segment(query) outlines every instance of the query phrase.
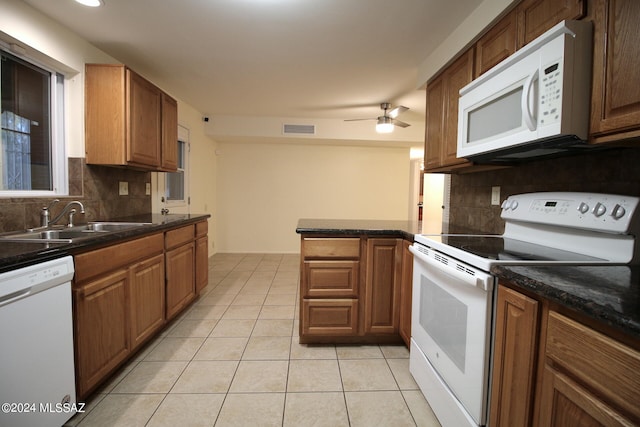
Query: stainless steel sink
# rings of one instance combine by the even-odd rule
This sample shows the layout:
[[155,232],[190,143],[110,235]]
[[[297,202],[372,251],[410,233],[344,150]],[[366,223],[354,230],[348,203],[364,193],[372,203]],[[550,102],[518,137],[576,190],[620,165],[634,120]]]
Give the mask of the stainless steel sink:
[[103,232],[112,232],[138,227],[152,225],[151,223],[125,222],[91,222],[86,225],[86,231]]
[[109,233],[137,227],[151,225],[151,223],[117,222],[91,222],[85,225],[80,225],[70,228],[47,229],[43,230],[39,229],[17,233],[9,233],[0,236],[0,240],[14,242],[29,242],[70,243],[82,239],[89,238],[98,234]]

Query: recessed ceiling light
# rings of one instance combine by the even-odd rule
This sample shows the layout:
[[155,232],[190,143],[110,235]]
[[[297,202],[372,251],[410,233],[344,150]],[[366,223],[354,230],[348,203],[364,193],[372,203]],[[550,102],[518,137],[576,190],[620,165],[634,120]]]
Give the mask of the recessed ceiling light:
[[83,5],[91,7],[98,7],[104,4],[102,0],[74,0],[77,2]]

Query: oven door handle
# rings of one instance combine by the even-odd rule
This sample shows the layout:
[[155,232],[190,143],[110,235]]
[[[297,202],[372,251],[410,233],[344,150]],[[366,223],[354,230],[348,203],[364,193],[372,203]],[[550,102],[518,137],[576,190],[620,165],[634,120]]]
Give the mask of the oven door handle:
[[[448,275],[461,282],[467,285],[480,288],[486,291],[491,291],[493,287],[493,276],[486,273],[457,262],[456,263],[465,267],[465,271],[458,270],[458,269],[447,264],[444,264],[429,257],[417,250],[413,246],[409,246],[410,252],[420,261],[443,273]],[[475,274],[469,274],[466,270],[473,272]]]

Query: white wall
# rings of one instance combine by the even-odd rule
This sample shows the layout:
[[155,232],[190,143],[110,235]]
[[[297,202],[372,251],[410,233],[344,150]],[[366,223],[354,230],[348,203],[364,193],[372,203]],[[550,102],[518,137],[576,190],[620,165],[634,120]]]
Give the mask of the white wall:
[[215,252],[299,252],[299,236],[294,232],[299,218],[383,219],[408,219],[408,193],[410,173],[409,148],[384,148],[256,143],[218,143],[217,178],[216,233]]

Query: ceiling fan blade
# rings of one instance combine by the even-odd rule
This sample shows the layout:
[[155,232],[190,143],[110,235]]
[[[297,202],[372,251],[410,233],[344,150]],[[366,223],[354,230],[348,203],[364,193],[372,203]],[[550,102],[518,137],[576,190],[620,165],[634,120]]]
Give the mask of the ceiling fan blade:
[[344,121],[358,121],[373,120],[377,120],[377,118],[359,118],[357,119],[344,119]]
[[401,114],[409,109],[410,108],[401,105],[394,108],[388,112],[388,116],[392,118],[396,118],[397,117]]
[[410,126],[410,124],[394,119],[393,122],[394,125],[400,127],[405,128]]

